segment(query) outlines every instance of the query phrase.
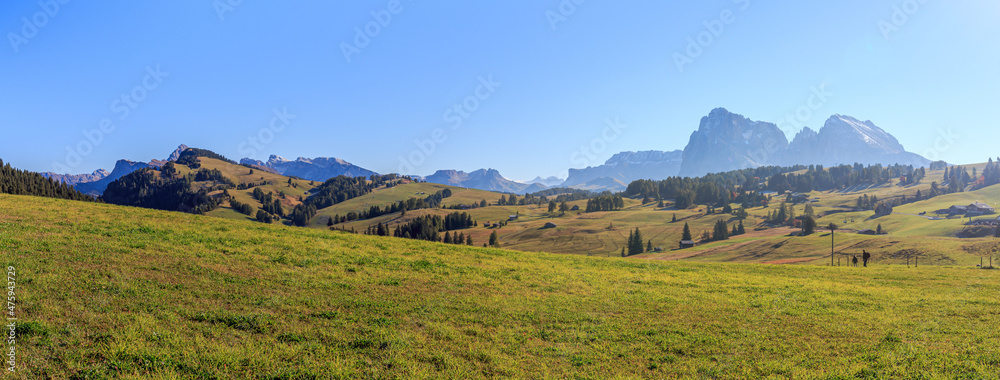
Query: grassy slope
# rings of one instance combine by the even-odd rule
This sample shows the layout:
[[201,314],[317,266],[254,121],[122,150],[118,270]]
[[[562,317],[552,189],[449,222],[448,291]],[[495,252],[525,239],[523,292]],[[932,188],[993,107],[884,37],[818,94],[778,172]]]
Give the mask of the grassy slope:
[[114,206],[0,194],[0,246],[8,265],[17,265],[20,329],[17,378],[69,377],[330,378],[516,377],[533,378],[689,377],[694,378],[988,378],[1000,371],[1000,337],[993,333],[998,326],[1000,272],[938,267],[915,269],[884,267],[863,269],[638,261],[456,247],[408,240],[369,237]]
[[[485,200],[489,203],[495,203],[502,194],[480,190],[463,188],[431,183],[409,183],[386,189],[381,189],[360,197],[354,198],[318,211],[311,223],[311,227],[325,228],[327,219],[338,214],[343,216],[352,211],[358,212],[367,211],[369,207],[374,206],[387,207],[394,203],[412,198],[425,198],[437,192],[447,188],[451,189],[453,193],[451,197],[445,198],[442,202],[442,206],[461,205],[470,205]],[[371,222],[375,225],[378,221]],[[370,223],[366,222],[365,227]],[[346,228],[350,229],[350,225]]]
[[[674,251],[684,223],[689,223],[696,237],[713,226],[722,215],[703,216],[703,207],[686,210],[658,210],[651,205],[643,206],[635,200],[626,200],[626,210],[618,212],[581,214],[574,212],[549,214],[544,206],[493,206],[466,211],[479,222],[506,220],[508,215],[520,214],[521,219],[498,230],[502,246],[510,249],[605,256],[617,255],[631,230],[639,227],[654,246],[666,248],[666,252],[641,256],[648,258],[717,261],[820,264],[829,262],[829,239],[826,233],[807,238],[790,238],[788,232],[756,234],[720,243],[714,243],[683,251]],[[834,214],[817,220],[823,226],[833,222],[848,230],[838,236],[837,251],[849,254],[865,249],[872,250],[886,263],[905,263],[907,255],[922,255],[924,262],[942,265],[971,265],[979,262],[978,254],[966,254],[968,244],[979,244],[983,239],[968,241],[953,238],[962,227],[962,219],[935,221],[908,215],[976,201],[996,202],[1000,195],[999,186],[974,192],[947,195],[897,208],[899,214],[874,219],[871,211]],[[429,195],[448,186],[428,183],[412,183],[378,191],[319,211],[310,226],[323,229],[329,216],[363,210],[372,205],[386,206],[400,200]],[[817,213],[824,214],[844,206],[853,206],[857,198],[863,194],[885,198],[901,195],[913,196],[919,190],[925,193],[930,190],[930,182],[941,178],[943,171],[931,171],[922,183],[905,187],[889,184],[877,187],[861,187],[847,191],[813,192],[810,196],[821,200],[813,204]],[[202,157],[203,167],[220,169],[238,183],[257,182],[262,177],[271,184],[261,187],[266,191],[284,191],[291,195],[282,201],[288,211],[298,203],[297,196],[313,188],[309,181],[293,180],[299,188],[288,187],[287,177],[258,171],[249,176],[249,169]],[[364,231],[370,224],[385,223],[392,228],[415,217],[431,214],[443,216],[454,211],[436,209],[411,211],[405,216],[396,214],[338,225],[336,227]],[[484,199],[493,204],[501,194],[486,191],[450,187],[455,195],[444,200],[445,205],[474,203]],[[781,202],[776,198],[771,208],[756,208],[749,210],[751,217],[745,224],[748,229],[757,224]],[[472,236],[476,245],[482,245],[493,231],[480,225],[460,232]],[[251,220],[224,205],[207,215],[238,220]],[[851,233],[861,229],[875,229],[879,224],[891,232],[890,236],[871,238]],[[260,207],[250,195],[251,190],[229,192],[239,200]],[[559,226],[551,229],[542,228],[549,221]],[[796,205],[796,213],[802,215],[805,205]],[[585,207],[586,201],[576,201],[569,204]],[[669,222],[674,214],[681,220],[677,223]],[[179,166],[181,173],[186,172],[187,168]]]
[[[793,230],[755,234],[725,242],[708,244],[691,250],[673,251],[680,239],[684,223],[688,223],[696,237],[702,232],[711,230],[714,223],[725,215],[704,215],[704,207],[687,210],[658,209],[651,205],[641,206],[637,200],[627,199],[625,210],[617,212],[549,214],[545,207],[523,206],[494,206],[467,211],[479,222],[505,220],[508,215],[519,213],[522,219],[498,230],[503,247],[517,250],[613,256],[618,254],[630,231],[638,226],[654,246],[666,248],[666,252],[641,256],[647,258],[713,261],[804,263],[820,264],[829,262],[829,235],[825,232],[806,238],[793,238],[788,236]],[[962,219],[933,221],[917,216],[893,215],[875,219],[872,211],[833,214],[817,220],[821,227],[834,222],[846,230],[838,234],[836,251],[853,254],[867,248],[887,263],[905,263],[907,255],[921,255],[924,263],[943,265],[971,265],[979,262],[977,254],[967,254],[964,246],[980,243],[985,239],[963,240],[954,238],[956,232],[962,228]],[[928,182],[906,187],[891,185],[847,191],[815,192],[810,195],[821,200],[813,204],[818,214],[825,214],[844,206],[852,206],[857,198],[863,194],[885,198],[902,194],[913,196],[917,190],[926,191],[931,187]],[[967,204],[977,200],[1000,199],[1000,185],[975,192],[948,195],[896,208],[897,212],[917,214],[922,211],[948,207],[952,204]],[[419,210],[403,216],[396,214],[337,226],[362,231],[370,225],[386,223],[392,228],[415,217],[429,214],[444,215],[453,211],[447,210]],[[750,231],[778,206],[780,200],[776,198],[770,208],[755,208],[748,210],[752,217],[744,224]],[[481,245],[494,230],[478,226],[460,233],[472,235],[477,245]],[[875,238],[858,235],[854,231],[867,228],[874,229],[880,224],[892,234]],[[344,202],[337,212],[359,211],[365,204]],[[551,229],[542,228],[546,222],[556,223],[559,227]],[[800,215],[804,212],[804,205],[795,205],[796,213]],[[943,172],[930,172],[928,179],[939,177]],[[585,207],[586,200],[569,204]],[[675,213],[679,221],[674,223],[669,222]],[[388,190],[381,190],[368,197],[375,197]],[[741,247],[735,250],[722,249],[731,246]],[[392,194],[398,199],[402,194]]]

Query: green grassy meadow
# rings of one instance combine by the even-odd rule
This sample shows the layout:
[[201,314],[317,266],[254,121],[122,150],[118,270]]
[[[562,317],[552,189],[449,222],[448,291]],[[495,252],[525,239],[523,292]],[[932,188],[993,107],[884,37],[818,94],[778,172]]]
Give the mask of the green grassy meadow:
[[0,246],[6,265],[17,267],[17,371],[6,378],[298,379],[375,378],[492,378],[889,379],[992,379],[1000,372],[1000,299],[1000,272],[963,266],[876,266],[869,268],[712,263],[591,257],[455,246],[115,206],[0,194]]

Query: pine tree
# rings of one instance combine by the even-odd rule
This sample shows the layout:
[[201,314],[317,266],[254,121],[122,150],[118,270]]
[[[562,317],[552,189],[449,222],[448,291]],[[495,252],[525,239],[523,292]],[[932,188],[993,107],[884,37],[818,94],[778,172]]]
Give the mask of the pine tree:
[[876,234],[881,235],[883,233],[883,229],[880,223],[877,225]]
[[642,235],[638,227],[634,231],[634,233],[630,236],[628,252],[629,256],[635,255],[643,253]]
[[559,211],[561,212],[565,212],[569,211],[569,207],[567,203],[564,200],[559,206]]
[[626,249],[624,246],[621,251],[621,257],[626,257]]
[[685,241],[689,241],[693,240],[693,237],[690,229],[688,223],[685,223],[683,230],[682,238],[681,240]]
[[710,240],[717,241],[726,240],[729,236],[729,232],[727,224],[724,220],[720,219],[716,223],[714,227],[712,236]]
[[548,205],[548,212],[550,213],[554,212],[557,206],[555,201],[550,201]]
[[646,252],[651,252],[653,251],[653,247],[650,240],[647,241]]
[[677,221],[676,214],[675,212],[672,216],[671,224],[672,223],[673,223]]
[[738,231],[739,235],[746,234],[742,219],[741,221],[740,219],[738,227]]
[[633,246],[634,242],[634,231],[630,230],[630,233],[627,240],[625,247],[629,248],[628,249],[628,255],[632,255]]
[[814,218],[810,216],[806,216],[802,222],[802,235],[804,236],[814,234],[817,224]]
[[495,247],[499,246],[499,238],[497,232],[494,230],[490,236],[489,239],[489,246]]
[[473,242],[471,234],[466,236],[466,245],[471,246],[473,245]]

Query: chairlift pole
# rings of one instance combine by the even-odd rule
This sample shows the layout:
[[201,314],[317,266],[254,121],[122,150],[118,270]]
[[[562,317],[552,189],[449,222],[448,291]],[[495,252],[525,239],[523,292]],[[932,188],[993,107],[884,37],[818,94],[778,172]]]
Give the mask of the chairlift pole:
[[832,227],[831,230],[831,266],[833,266],[834,250],[834,235],[835,231]]

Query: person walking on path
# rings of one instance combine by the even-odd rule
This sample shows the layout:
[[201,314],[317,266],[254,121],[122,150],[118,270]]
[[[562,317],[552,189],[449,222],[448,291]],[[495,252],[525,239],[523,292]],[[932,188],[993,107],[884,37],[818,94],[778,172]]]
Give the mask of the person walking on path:
[[867,267],[868,261],[870,260],[871,256],[872,255],[865,250],[863,250],[863,257],[862,255],[863,261],[863,266],[866,267]]

